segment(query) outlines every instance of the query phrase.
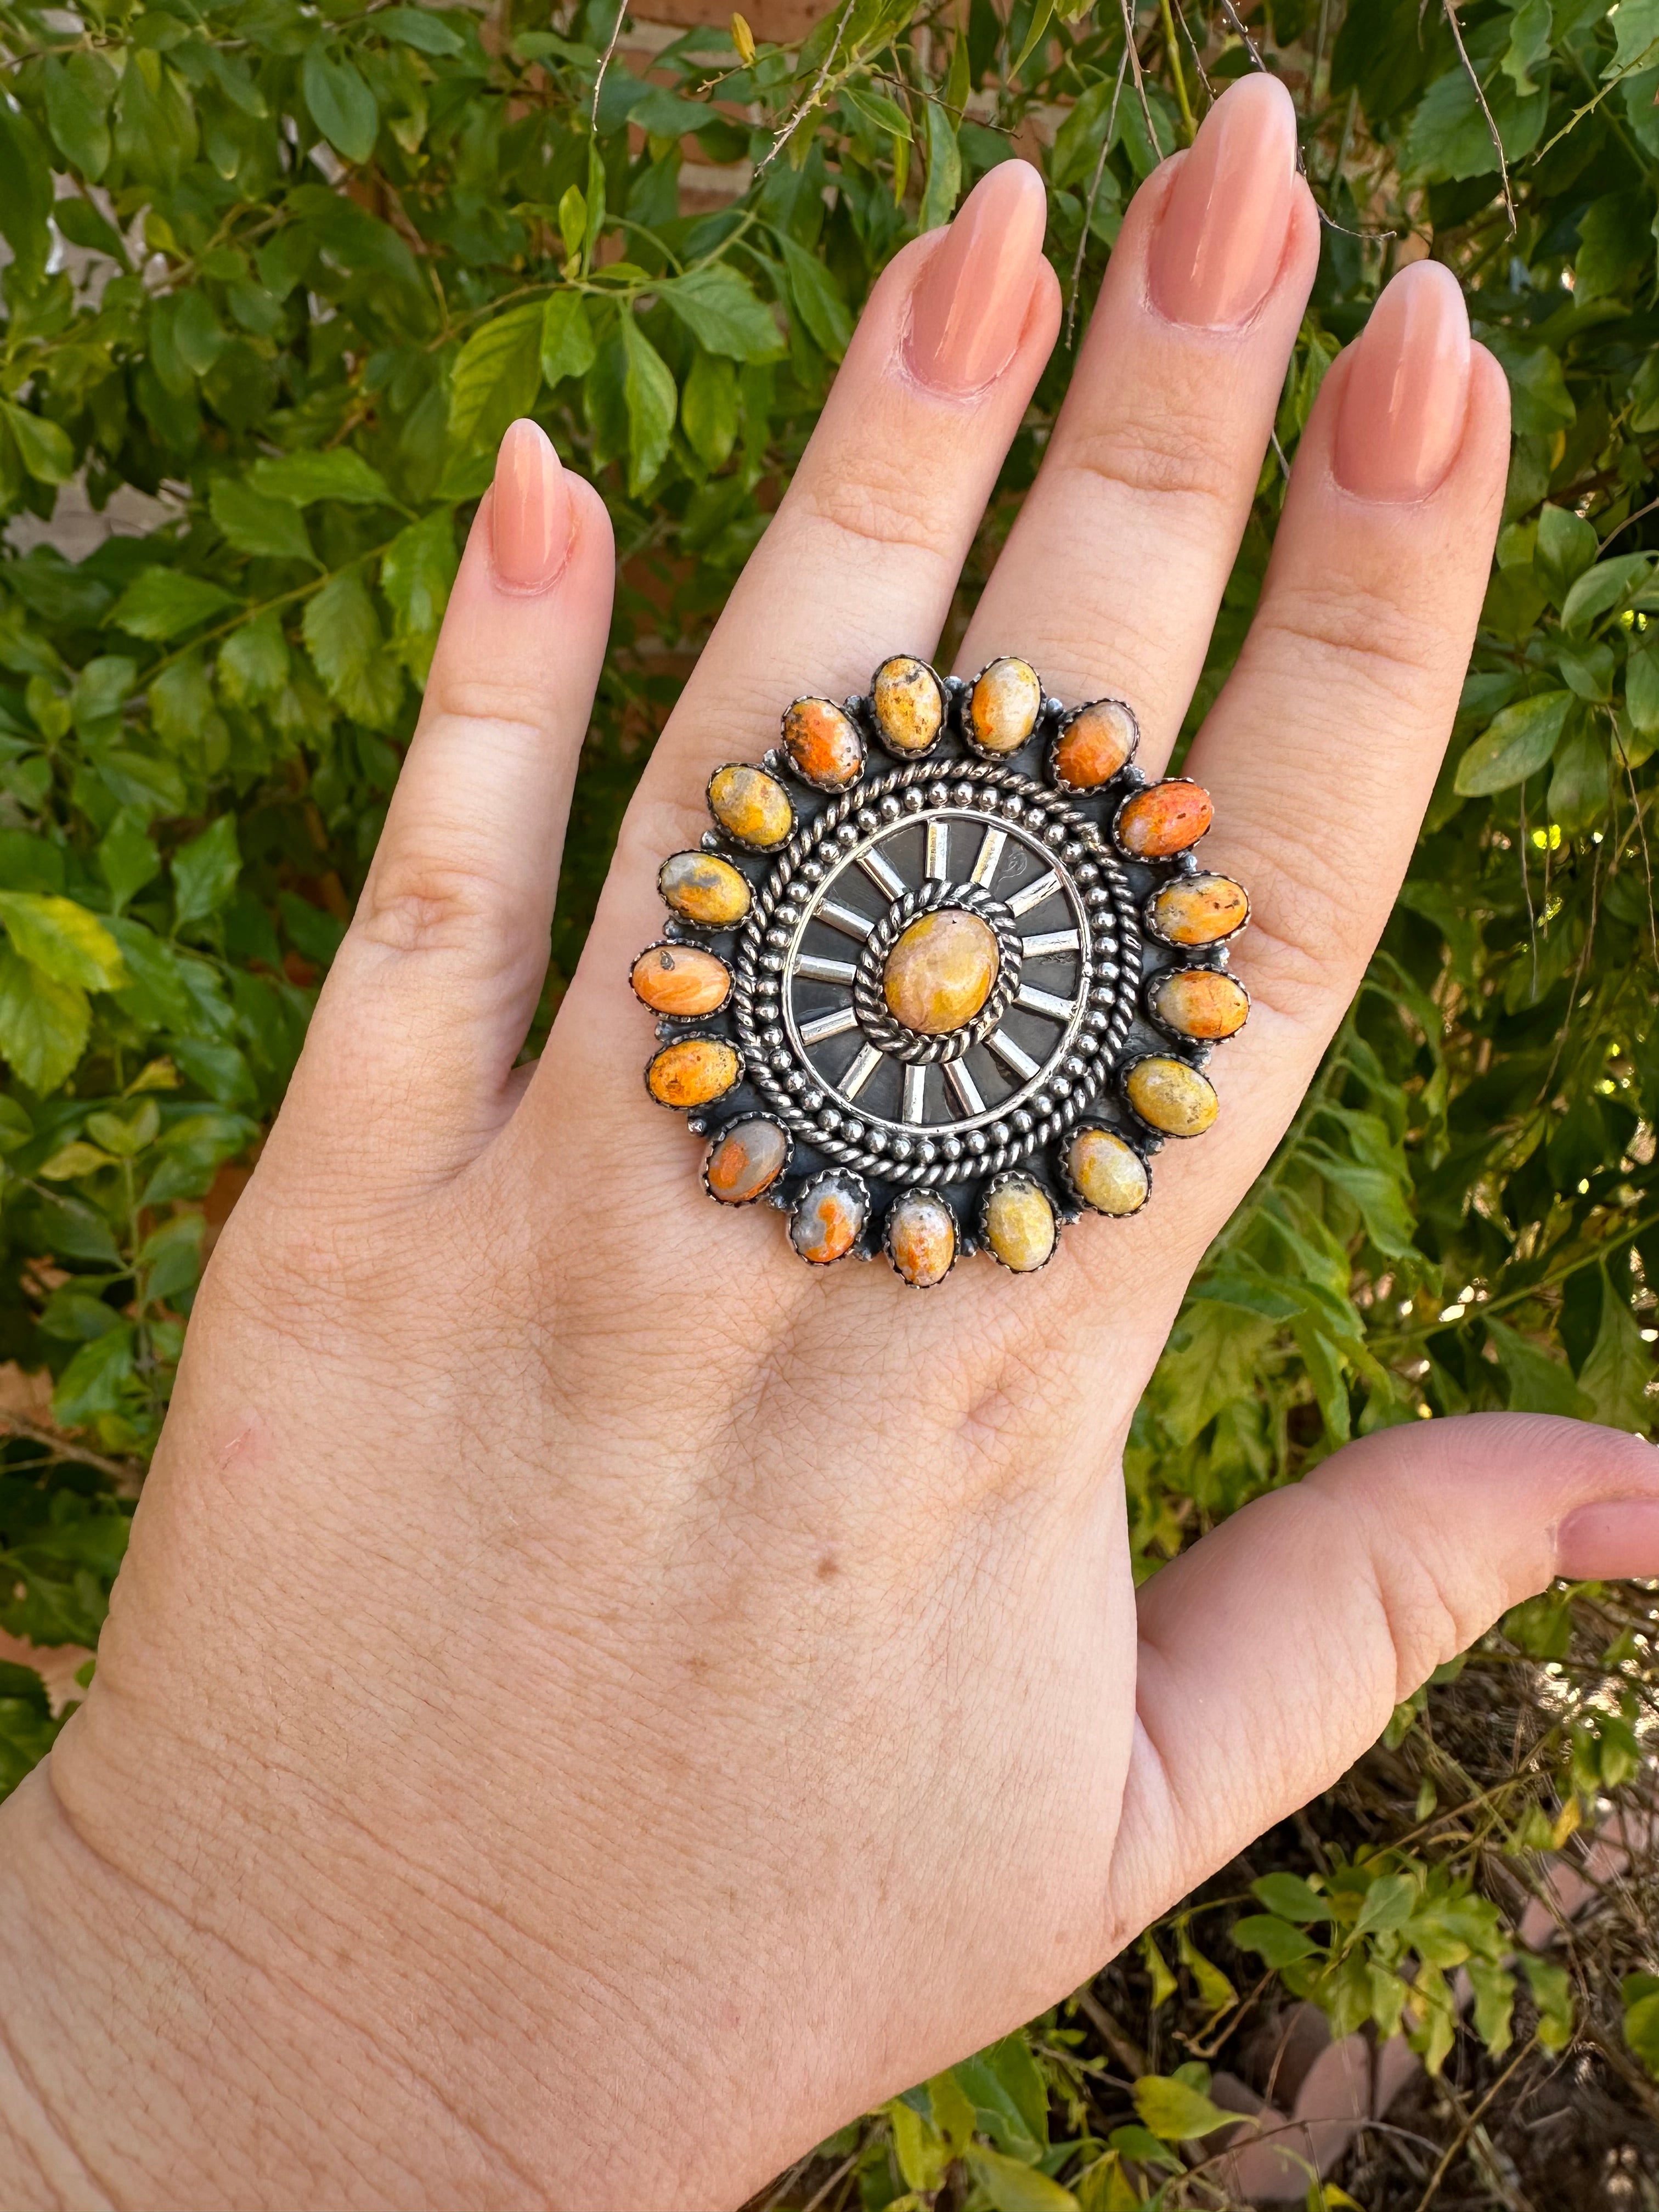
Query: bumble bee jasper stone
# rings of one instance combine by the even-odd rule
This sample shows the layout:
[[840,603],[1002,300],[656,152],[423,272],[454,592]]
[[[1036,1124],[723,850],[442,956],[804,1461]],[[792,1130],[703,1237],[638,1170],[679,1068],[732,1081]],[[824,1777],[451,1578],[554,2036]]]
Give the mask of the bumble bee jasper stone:
[[1125,1087],[1130,1102],[1143,1121],[1165,1135],[1182,1138],[1196,1137],[1208,1129],[1216,1119],[1219,1103],[1212,1086],[1200,1072],[1186,1062],[1172,1057],[1153,1056],[1140,1060],[1129,1072]]
[[788,1162],[789,1145],[786,1133],[775,1122],[758,1118],[734,1123],[712,1143],[705,1161],[704,1177],[710,1193],[723,1204],[745,1204],[763,1194],[777,1179]]
[[932,1036],[951,1034],[972,1020],[983,1006],[998,977],[1000,956],[995,933],[980,916],[957,908],[945,908],[919,917],[904,929],[887,955],[883,971],[884,998],[894,1018],[914,1033]]
[[1127,706],[1117,700],[1103,699],[1083,707],[1069,718],[1055,745],[1054,757],[1054,773],[1064,786],[1079,791],[1097,788],[1120,772],[1133,757],[1139,736],[1134,719]]
[[1028,662],[1007,656],[991,662],[975,682],[969,700],[968,718],[973,738],[983,750],[1002,756],[1013,753],[1027,742],[1035,728],[1043,702],[1041,679]]
[[1231,975],[1204,969],[1170,970],[1155,981],[1148,994],[1150,1008],[1157,1019],[1178,1035],[1199,1040],[1215,1041],[1232,1036],[1244,1025],[1249,1009],[1249,997],[1243,986]]
[[1043,1266],[1053,1254],[1058,1233],[1057,1218],[1046,1193],[1032,1180],[1018,1176],[992,1190],[986,1202],[983,1217],[985,1238],[996,1257],[1014,1273],[1033,1272]]
[[1099,1127],[1085,1127],[1075,1131],[1069,1142],[1066,1155],[1067,1170],[1078,1195],[1094,1211],[1113,1218],[1133,1214],[1146,1203],[1150,1189],[1150,1176],[1141,1156],[1116,1133]]
[[1152,860],[1165,859],[1190,848],[1209,830],[1214,814],[1210,795],[1198,784],[1182,777],[1155,783],[1132,796],[1119,811],[1115,833],[1122,848],[1136,859]]
[[732,927],[748,913],[751,895],[747,880],[732,863],[709,854],[690,851],[671,856],[663,865],[658,878],[660,895],[671,909],[690,921],[708,927]]
[[831,1170],[815,1180],[799,1200],[790,1222],[789,1235],[795,1251],[803,1259],[815,1265],[828,1265],[849,1253],[863,1229],[868,1203],[860,1184],[844,1172]]
[[632,988],[643,1003],[655,1012],[677,1017],[701,1016],[715,1011],[725,1003],[730,989],[731,975],[724,963],[711,952],[691,945],[661,944],[648,948],[638,957],[631,973]]
[[1199,946],[1217,943],[1236,933],[1249,917],[1249,899],[1242,885],[1224,876],[1202,873],[1177,878],[1162,887],[1148,903],[1147,918],[1153,933],[1168,942],[1183,946]]
[[883,662],[872,681],[872,705],[884,741],[894,752],[913,757],[926,753],[936,741],[944,722],[945,701],[939,678],[929,665],[911,656],[896,655]]
[[736,1050],[728,1043],[715,1038],[690,1037],[670,1043],[656,1054],[647,1068],[647,1081],[651,1095],[664,1105],[684,1109],[708,1103],[732,1089],[741,1073],[741,1061]]
[[716,771],[708,786],[708,805],[716,822],[741,843],[769,851],[787,842],[794,826],[793,809],[786,791],[775,777],[750,764],[730,764]]
[[957,1247],[955,1218],[945,1200],[929,1193],[911,1193],[899,1199],[890,1212],[887,1227],[887,1247],[894,1267],[906,1283],[917,1287],[931,1287],[943,1279],[953,1265]]
[[782,717],[783,743],[792,762],[804,779],[821,789],[842,789],[857,779],[864,763],[864,743],[857,729],[843,709],[824,698],[807,697],[795,701]]

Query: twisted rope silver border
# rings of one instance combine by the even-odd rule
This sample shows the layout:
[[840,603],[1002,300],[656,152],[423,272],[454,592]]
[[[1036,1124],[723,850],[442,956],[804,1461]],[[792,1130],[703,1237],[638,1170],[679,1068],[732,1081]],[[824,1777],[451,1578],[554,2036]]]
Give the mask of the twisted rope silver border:
[[[1023,945],[1013,918],[1004,903],[978,886],[931,878],[899,897],[876,922],[858,956],[852,999],[863,1035],[878,1048],[910,1064],[943,1064],[960,1058],[1000,1022],[1018,988],[1023,963]],[[999,971],[983,1008],[962,1028],[940,1036],[912,1030],[893,1016],[885,1000],[884,969],[888,955],[909,923],[925,915],[946,909],[970,912],[991,928],[997,940]]]

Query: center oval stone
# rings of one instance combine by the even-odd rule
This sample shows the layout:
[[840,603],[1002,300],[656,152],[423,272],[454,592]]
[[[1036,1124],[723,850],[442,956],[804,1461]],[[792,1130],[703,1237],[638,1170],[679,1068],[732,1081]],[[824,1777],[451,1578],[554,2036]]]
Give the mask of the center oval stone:
[[996,982],[1000,961],[995,933],[981,917],[963,909],[946,908],[920,916],[904,929],[888,954],[883,971],[883,988],[887,1006],[896,1021],[913,1032],[929,1036],[946,1035],[963,1027],[981,1011]]

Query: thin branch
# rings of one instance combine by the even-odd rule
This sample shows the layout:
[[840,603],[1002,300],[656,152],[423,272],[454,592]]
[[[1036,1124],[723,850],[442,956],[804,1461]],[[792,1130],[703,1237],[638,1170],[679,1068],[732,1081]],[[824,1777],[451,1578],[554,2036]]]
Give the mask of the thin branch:
[[601,56],[594,83],[591,115],[592,136],[596,140],[599,135],[599,112],[602,86],[620,37],[629,0],[619,0],[608,44]]
[[[1470,2113],[1455,2140],[1447,2147],[1416,2206],[1415,2212],[1427,2212],[1452,2164],[1465,2148],[1485,2112],[1526,2059],[1532,2054],[1533,2043],[1526,2044]],[[1450,0],[1445,0],[1449,11]]]
[[1619,535],[1659,508],[1659,499],[1656,499],[1628,517],[1602,540],[1600,552],[1603,553]]
[[1468,52],[1456,10],[1455,0],[1442,0],[1443,13],[1451,31],[1464,71],[1468,77],[1498,157],[1503,195],[1511,238],[1517,234],[1517,222],[1503,142],[1482,86]]
[[1068,350],[1073,347],[1085,251],[1105,168],[1114,140],[1118,109],[1131,49],[1127,40],[1121,58],[1105,132],[1087,197],[1072,275],[1066,329],[1066,344]]
[[783,149],[809,113],[816,108],[832,70],[856,0],[844,0],[825,59],[805,99],[798,106],[754,171],[754,179],[758,179]]
[[1160,12],[1164,35],[1164,50],[1176,91],[1178,106],[1188,143],[1191,143],[1196,134],[1196,125],[1180,61],[1177,40],[1170,8],[1170,0],[1159,0]]
[[1159,151],[1157,134],[1146,88],[1144,70],[1136,44],[1133,0],[1120,0],[1120,8],[1123,23],[1127,52],[1133,76],[1151,152],[1156,157]]
[[1582,121],[1596,109],[1613,90],[1627,77],[1649,65],[1659,44],[1659,37],[1656,37],[1635,58],[1612,77],[1605,81],[1592,99],[1577,110],[1551,139],[1531,156],[1530,166],[1535,166]]
[[145,1472],[139,1462],[116,1459],[76,1443],[58,1431],[9,1410],[0,1408],[0,1429],[41,1445],[57,1461],[86,1464],[109,1476],[124,1495],[137,1496]]

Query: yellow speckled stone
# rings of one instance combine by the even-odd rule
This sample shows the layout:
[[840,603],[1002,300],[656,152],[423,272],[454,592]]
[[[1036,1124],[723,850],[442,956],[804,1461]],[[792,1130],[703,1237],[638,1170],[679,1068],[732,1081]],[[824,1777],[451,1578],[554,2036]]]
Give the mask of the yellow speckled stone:
[[806,781],[822,788],[842,789],[857,779],[864,762],[864,743],[858,731],[843,709],[826,699],[809,696],[795,701],[783,716],[782,734],[785,747],[797,770]]
[[987,1200],[983,1217],[985,1238],[996,1257],[1013,1272],[1033,1272],[1044,1265],[1053,1253],[1058,1232],[1057,1218],[1048,1196],[1036,1182],[1018,1176],[994,1189]]
[[732,1088],[742,1073],[740,1057],[731,1045],[720,1039],[694,1037],[678,1040],[657,1053],[647,1072],[647,1083],[652,1097],[665,1106],[685,1109],[709,1103]]
[[896,655],[883,662],[872,681],[872,702],[884,741],[893,751],[908,756],[920,756],[933,744],[944,723],[945,704],[943,690],[936,673],[928,664],[908,655]]
[[1198,1040],[1214,1041],[1233,1036],[1244,1024],[1250,1007],[1248,994],[1235,977],[1218,971],[1198,969],[1169,971],[1157,980],[1148,996],[1154,1017],[1177,1034]]
[[750,903],[750,886],[739,870],[719,856],[689,850],[672,856],[663,865],[658,878],[659,893],[671,909],[691,922],[711,927],[732,927],[743,919]]
[[1202,873],[1176,878],[1158,890],[1149,903],[1148,918],[1154,933],[1169,942],[1182,945],[1198,946],[1218,942],[1234,934],[1249,920],[1249,902],[1243,886],[1223,875]]
[[1131,761],[1138,744],[1139,732],[1133,714],[1122,702],[1104,698],[1079,709],[1068,720],[1054,746],[1054,764],[1061,783],[1075,790],[1091,790],[1107,782]]
[[1219,1105],[1215,1091],[1205,1075],[1187,1063],[1172,1057],[1153,1056],[1139,1060],[1130,1072],[1125,1086],[1132,1106],[1146,1123],[1166,1135],[1184,1138],[1194,1137],[1206,1131],[1216,1119]]
[[1003,756],[1016,751],[1030,738],[1042,706],[1042,684],[1035,670],[1024,660],[1006,656],[991,662],[976,680],[969,698],[969,720],[975,740],[984,750]]
[[1066,1152],[1067,1170],[1078,1195],[1092,1209],[1107,1216],[1121,1217],[1134,1213],[1146,1203],[1151,1186],[1147,1167],[1139,1153],[1116,1133],[1099,1127],[1084,1127],[1073,1133]]
[[1188,848],[1206,833],[1214,817],[1209,793],[1188,778],[1170,778],[1152,785],[1133,795],[1118,811],[1114,831],[1120,844],[1132,856],[1146,860],[1165,859]]
[[678,1017],[699,1016],[712,1012],[724,1004],[730,992],[732,976],[725,963],[710,951],[688,945],[661,944],[647,948],[635,961],[631,977],[634,990],[645,1005],[657,1012]]
[[957,1234],[955,1219],[946,1201],[930,1193],[909,1193],[897,1200],[889,1215],[886,1243],[894,1267],[906,1282],[916,1287],[933,1287],[949,1273],[957,1255]]
[[949,907],[919,917],[902,933],[887,956],[883,972],[884,995],[890,1013],[908,1030],[924,1036],[945,1036],[963,1026],[981,1010],[998,977],[1000,957],[995,933],[979,915]]
[[775,777],[750,764],[729,764],[716,771],[708,786],[708,798],[711,813],[722,828],[741,842],[763,849],[771,849],[787,842],[793,828],[793,810],[786,791]]

